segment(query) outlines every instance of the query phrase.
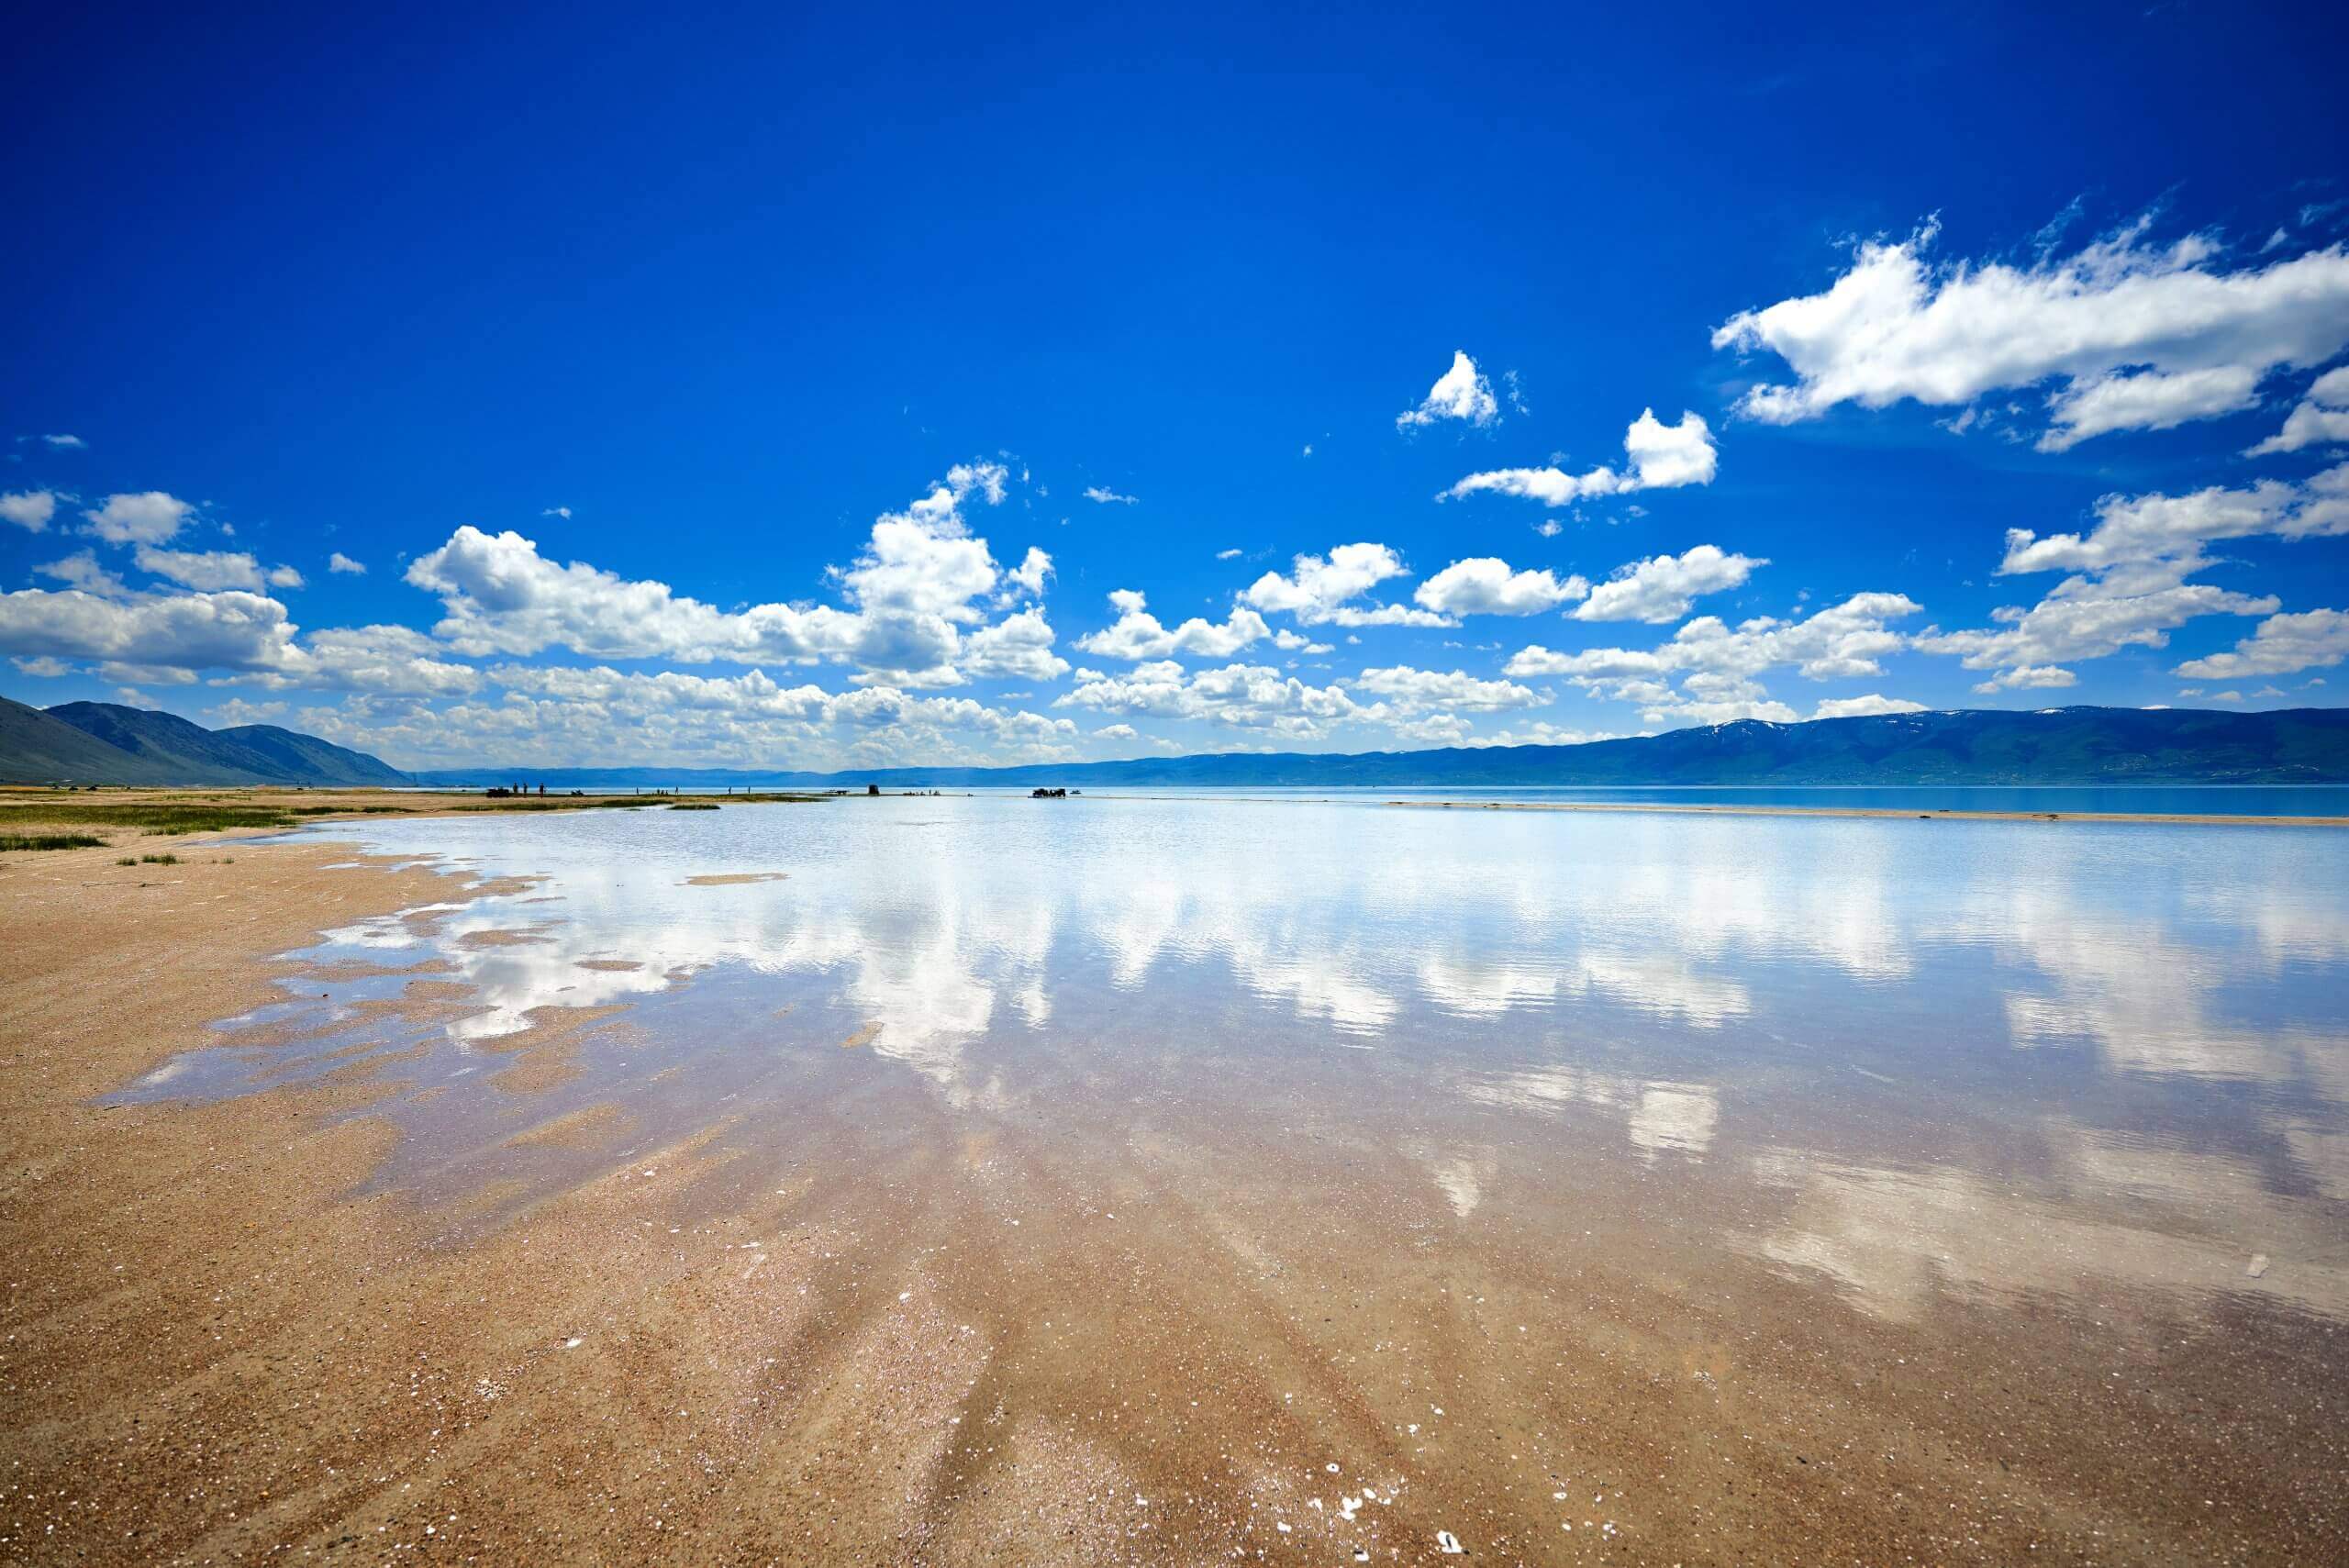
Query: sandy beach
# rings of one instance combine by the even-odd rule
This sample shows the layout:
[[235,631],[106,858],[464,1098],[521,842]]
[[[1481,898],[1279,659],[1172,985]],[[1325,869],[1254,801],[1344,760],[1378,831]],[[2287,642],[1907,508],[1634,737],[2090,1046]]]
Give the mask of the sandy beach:
[[[372,1109],[399,1084],[400,1062],[373,1059],[314,1082],[215,1103],[99,1104],[231,1018],[280,997],[281,954],[351,921],[514,890],[322,842],[117,839],[106,848],[11,855],[0,868],[0,1061],[9,1110],[0,1200],[7,1273],[0,1560],[43,1563],[380,1562],[1422,1562],[1450,1550],[1493,1562],[2316,1562],[2349,1551],[2349,1462],[2337,1401],[2343,1262],[2319,1239],[2258,1280],[2222,1239],[2161,1265],[2212,1276],[2215,1308],[2119,1289],[2092,1307],[2034,1288],[2031,1233],[2096,1244],[2073,1216],[2004,1214],[1980,1236],[1953,1211],[1936,1247],[1997,1284],[1858,1313],[1769,1265],[1761,1241],[1858,1174],[1766,1189],[1723,1164],[1642,1165],[1465,1100],[1399,1106],[1357,1077],[1314,1081],[1235,1057],[1212,1115],[1140,1073],[1097,1103],[1098,1065],[954,1101],[874,1053],[775,1019],[773,1051],[807,1088],[751,1141],[734,1119],[670,1137],[648,1104],[539,1109],[584,1031],[631,1029],[630,1009],[548,1010],[494,1045],[518,1176],[424,1199],[377,1182],[399,1134]],[[388,1009],[412,1019],[464,1014],[465,987],[419,976]]]

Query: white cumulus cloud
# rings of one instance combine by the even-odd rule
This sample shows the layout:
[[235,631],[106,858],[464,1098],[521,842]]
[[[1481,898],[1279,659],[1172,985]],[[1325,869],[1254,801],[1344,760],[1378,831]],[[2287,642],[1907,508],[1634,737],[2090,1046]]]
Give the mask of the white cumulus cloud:
[[831,573],[851,607],[770,603],[726,612],[656,581],[628,579],[584,562],[560,563],[542,556],[535,542],[511,530],[495,535],[462,526],[444,545],[411,562],[406,580],[441,596],[445,614],[434,631],[462,654],[528,654],[558,645],[592,657],[675,659],[689,662],[837,662],[852,666],[860,683],[913,686],[952,685],[966,678],[957,662],[968,637],[978,641],[977,660],[990,673],[1030,673],[1053,665],[1041,613],[1030,612],[985,637],[967,629],[985,621],[981,601],[1008,580],[1016,591],[1040,589],[1052,564],[1044,551],[1031,550],[1020,567],[1003,573],[984,540],[970,534],[963,511],[968,504],[1000,502],[1008,475],[1000,463],[963,464],[903,511],[878,517],[863,554]]
[[1697,545],[1679,556],[1661,555],[1620,566],[1609,579],[1591,588],[1586,599],[1572,613],[1575,618],[1591,621],[1638,621],[1659,625],[1687,616],[1695,597],[1742,586],[1755,568],[1767,564],[1766,560],[1726,552],[1713,545]]
[[56,511],[56,496],[52,491],[42,490],[0,494],[0,518],[36,533],[45,531]]
[[1812,717],[1817,719],[1908,714],[1927,711],[1924,705],[1910,700],[1887,697],[1876,693],[1853,697],[1824,699],[1818,704]]
[[250,553],[219,551],[209,552],[178,551],[140,545],[134,557],[139,569],[200,591],[242,589],[258,593],[265,587],[262,571]]
[[2044,256],[2028,264],[1931,261],[1936,228],[1930,224],[1905,240],[1866,242],[1828,290],[1736,314],[1713,333],[1714,348],[1777,355],[1796,379],[1754,385],[1738,403],[1746,417],[1776,424],[1814,417],[1844,402],[1878,409],[1907,399],[1939,407],[1965,406],[1987,393],[2054,384],[2041,448],[2058,450],[2106,431],[2162,428],[2251,406],[2257,383],[2273,370],[2318,365],[2349,345],[2349,254],[2339,246],[2263,265],[2228,266],[2221,246],[2199,233],[2165,245],[2152,241],[2143,217],[2066,257]]
[[2232,651],[2179,663],[2172,673],[2189,679],[2234,680],[2253,676],[2286,673],[2340,663],[2349,656],[2349,614],[2330,608],[2273,615],[2259,623],[2251,637],[2239,640]]
[[1289,574],[1267,572],[1239,595],[1241,603],[1265,613],[1289,613],[1302,624],[1329,624],[1351,628],[1387,625],[1442,627],[1453,624],[1441,613],[1397,605],[1360,605],[1352,602],[1378,584],[1408,573],[1397,552],[1381,543],[1357,542],[1335,547],[1326,557],[1308,554],[1295,556]]
[[1629,427],[1625,439],[1627,463],[1621,470],[1602,465],[1577,475],[1553,466],[1506,469],[1473,473],[1454,484],[1441,498],[1454,499],[1486,492],[1536,500],[1554,508],[1579,500],[1647,490],[1709,484],[1718,473],[1718,453],[1704,418],[1686,410],[1677,424],[1667,426],[1657,420],[1651,407]]
[[283,604],[249,592],[173,595],[126,601],[73,588],[61,591],[29,589],[0,595],[0,653],[101,661],[170,669],[273,670],[289,662],[294,630]]
[[193,505],[162,492],[110,495],[101,506],[84,510],[89,533],[112,543],[160,544],[171,539],[184,527],[195,510]]
[[1423,582],[1413,595],[1417,604],[1443,616],[1456,618],[1473,614],[1523,616],[1541,613],[1583,597],[1590,591],[1587,582],[1577,574],[1560,579],[1548,570],[1512,570],[1506,561],[1484,556],[1456,562]]
[[2247,450],[2246,456],[2260,456],[2297,450],[2311,446],[2349,444],[2349,364],[2318,376],[2277,433]]
[[1164,660],[1179,654],[1205,658],[1226,659],[1271,632],[1259,613],[1243,606],[1234,606],[1221,625],[1194,617],[1171,629],[1147,611],[1145,595],[1135,590],[1114,590],[1108,596],[1119,614],[1119,619],[1108,628],[1076,640],[1079,651],[1134,662]]
[[1050,681],[1066,673],[1070,665],[1052,651],[1055,637],[1041,608],[1030,607],[964,635],[958,663],[962,671],[972,677]]
[[1079,670],[1078,684],[1053,705],[1112,713],[1198,720],[1289,740],[1308,740],[1321,738],[1330,726],[1361,717],[1362,711],[1341,684],[1315,687],[1268,667],[1236,664],[1190,673],[1173,661],[1140,664],[1121,678]]
[[1992,613],[1993,628],[1943,632],[1932,628],[1915,642],[1921,651],[1959,656],[1964,668],[1989,671],[2059,665],[2109,655],[2127,647],[2166,647],[2169,631],[2197,617],[2214,614],[2271,615],[2281,607],[2279,600],[2187,580],[2214,563],[2205,547],[2217,541],[2266,535],[2290,539],[2349,533],[2349,462],[2295,484],[2271,480],[2235,489],[2216,486],[2181,495],[2108,495],[2097,502],[2094,529],[2041,536],[2024,528],[2009,529],[2000,575],[2061,572],[2068,573],[2034,606],[2003,606]]
[[1495,711],[1539,706],[1549,696],[1511,681],[1477,678],[1457,670],[1447,673],[1428,671],[1404,666],[1364,669],[1350,684],[1387,701],[1402,713],[1413,713],[1432,708]]
[[1435,383],[1419,405],[1396,417],[1398,428],[1430,426],[1441,420],[1461,420],[1480,428],[1492,424],[1498,417],[1498,405],[1490,384],[1464,351],[1456,350],[1452,366]]
[[1799,717],[1787,704],[1771,699],[1757,677],[1775,668],[1791,666],[1801,678],[1817,681],[1881,675],[1881,659],[1907,645],[1909,639],[1887,623],[1915,614],[1921,607],[1903,595],[1863,592],[1796,622],[1759,617],[1732,627],[1709,615],[1687,621],[1666,641],[1653,649],[1599,648],[1569,654],[1532,644],[1510,658],[1503,673],[1519,679],[1561,676],[1598,698],[1639,704],[1643,719],[1654,723],[1718,723],[1750,717],[1790,723]]
[[1975,692],[1987,695],[2004,690],[2067,688],[2076,684],[2077,678],[2075,673],[2060,666],[2025,664],[2005,671],[1973,686]]

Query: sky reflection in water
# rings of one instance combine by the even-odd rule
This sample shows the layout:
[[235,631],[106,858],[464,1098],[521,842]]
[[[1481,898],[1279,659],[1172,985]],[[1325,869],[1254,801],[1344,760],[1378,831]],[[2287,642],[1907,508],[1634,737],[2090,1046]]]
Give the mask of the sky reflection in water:
[[[1667,1201],[1701,1215],[1708,1192],[1766,1195],[1775,1218],[1765,1235],[1720,1234],[1719,1245],[1888,1317],[1913,1317],[1944,1293],[1988,1302],[2120,1284],[2191,1299],[2241,1291],[2324,1318],[2349,1316],[2349,839],[2325,830],[1393,810],[1370,803],[892,798],[793,806],[331,825],[316,835],[540,879],[525,893],[342,929],[299,956],[317,964],[426,965],[464,1000],[417,1015],[384,1010],[411,976],[300,978],[289,1001],[225,1025],[227,1044],[167,1063],[123,1098],[218,1097],[346,1068],[375,1052],[406,1088],[379,1106],[408,1133],[384,1179],[429,1186],[520,1170],[507,1138],[564,1111],[617,1101],[642,1130],[607,1160],[723,1121],[870,1088],[874,1073],[973,1118],[1027,1105],[1098,1125],[1142,1093],[1178,1095],[1201,1116],[1250,1115],[1265,1091],[1438,1140],[1424,1173],[1464,1220],[1508,1172],[1509,1138],[1548,1140],[1678,1176]],[[571,1009],[629,1005],[577,1042],[575,1077],[527,1093],[501,1082],[501,1041]],[[691,877],[764,871],[785,880],[694,886]]]

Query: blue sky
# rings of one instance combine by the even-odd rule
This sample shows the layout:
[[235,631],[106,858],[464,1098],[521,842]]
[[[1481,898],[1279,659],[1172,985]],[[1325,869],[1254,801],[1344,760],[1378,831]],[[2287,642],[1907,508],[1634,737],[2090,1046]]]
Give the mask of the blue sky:
[[1799,22],[1737,12],[1238,10],[1169,16],[715,12],[606,7],[357,17],[77,9],[21,25],[0,72],[11,119],[0,445],[0,693],[42,706],[85,696],[311,729],[413,766],[466,761],[814,765],[1555,740],[1903,706],[2331,705],[2349,684],[2349,203],[2336,7],[1826,7]]

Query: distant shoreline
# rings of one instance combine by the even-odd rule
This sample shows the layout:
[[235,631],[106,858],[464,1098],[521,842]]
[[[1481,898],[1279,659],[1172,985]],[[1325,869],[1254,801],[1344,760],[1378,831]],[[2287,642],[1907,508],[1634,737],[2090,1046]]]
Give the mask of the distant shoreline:
[[[862,792],[669,794],[661,791],[487,799],[478,791],[370,788],[300,791],[265,785],[184,790],[131,787],[99,794],[0,786],[0,827],[29,825],[138,832],[171,817],[170,832],[203,831],[207,842],[283,832],[296,827],[326,828],[383,815],[418,818],[560,810],[863,800]],[[1330,804],[1429,810],[1545,812],[2034,823],[2102,823],[2153,826],[2349,828],[2349,814],[2321,814],[1936,808],[1857,804],[1766,804],[1761,801],[1544,800],[1396,796],[1353,788],[1296,790],[1273,787],[1245,792],[1225,789],[1074,791],[1073,800],[1180,803]],[[982,792],[967,789],[890,789],[881,798],[977,797]],[[2155,786],[2162,788],[2278,788],[2264,786]],[[1019,798],[1018,791],[988,792],[988,798]]]
[[1934,810],[1854,806],[1798,806],[1731,804],[1677,804],[1634,802],[1529,802],[1387,799],[1385,806],[1415,808],[1560,812],[1632,812],[1668,815],[1710,815],[1979,821],[2082,823],[2189,826],[2254,826],[2333,828],[2349,827],[2349,816],[2261,816],[2232,814],[2176,814],[2076,811],[2062,812]]

